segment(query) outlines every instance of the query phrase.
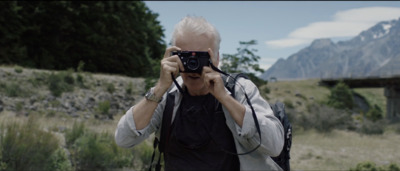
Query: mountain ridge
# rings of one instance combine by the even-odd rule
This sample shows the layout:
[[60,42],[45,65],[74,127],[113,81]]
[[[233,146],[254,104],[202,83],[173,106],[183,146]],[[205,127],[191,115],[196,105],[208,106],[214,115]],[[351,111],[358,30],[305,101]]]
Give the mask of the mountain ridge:
[[316,39],[308,46],[291,55],[286,59],[280,58],[266,71],[260,77],[267,80],[273,77],[281,80],[302,79],[327,78],[369,77],[373,76],[378,77],[400,74],[400,41],[400,17],[399,19],[388,21],[382,21],[366,30],[349,40],[335,43],[329,38]]

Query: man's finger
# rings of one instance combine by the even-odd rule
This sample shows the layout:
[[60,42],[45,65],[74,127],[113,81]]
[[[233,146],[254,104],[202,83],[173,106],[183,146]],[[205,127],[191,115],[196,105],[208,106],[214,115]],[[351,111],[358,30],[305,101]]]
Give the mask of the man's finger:
[[175,51],[179,51],[182,50],[178,47],[174,46],[167,48],[164,55],[164,58],[167,58],[171,56],[171,52]]

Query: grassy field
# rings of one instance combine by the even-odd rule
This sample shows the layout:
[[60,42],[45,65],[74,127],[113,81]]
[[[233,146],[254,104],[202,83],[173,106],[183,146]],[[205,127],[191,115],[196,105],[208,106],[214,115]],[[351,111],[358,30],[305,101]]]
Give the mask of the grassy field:
[[[378,165],[385,165],[391,163],[395,163],[400,166],[400,134],[395,132],[396,129],[386,129],[385,133],[381,135],[366,135],[355,132],[340,130],[335,130],[330,133],[322,133],[312,130],[293,130],[293,141],[291,153],[291,166],[292,170],[348,170],[355,167],[359,162],[370,161],[374,162]],[[326,100],[330,92],[328,87],[322,87],[318,85],[318,80],[281,81],[268,83],[266,87],[270,89],[270,93],[265,94],[264,87],[260,87],[262,94],[269,102],[274,103],[280,101],[290,105],[294,108],[295,113],[306,113],[308,105],[322,102]],[[48,131],[52,131],[59,139],[61,146],[65,147],[64,130],[71,129],[76,121],[84,123],[86,127],[92,131],[99,133],[106,132],[113,134],[119,120],[123,113],[119,113],[114,116],[114,120],[100,120],[93,117],[87,118],[81,117],[75,118],[63,113],[57,114],[51,117],[42,112],[30,112],[30,116],[36,115],[36,120],[41,127]],[[362,95],[369,101],[370,105],[377,105],[386,113],[386,101],[383,88],[376,88],[372,89],[354,89],[354,91]],[[138,165],[148,164],[152,153],[152,140],[149,140],[133,149],[139,151],[141,156],[145,156],[142,163],[136,164],[139,160],[134,161],[135,168],[142,168]],[[17,116],[16,112],[4,110],[0,114],[0,123],[17,122],[23,124],[28,121],[28,117],[22,116]],[[9,79],[17,79],[10,76],[14,75],[21,75],[25,77],[29,76],[27,69],[24,69],[23,74],[14,74],[14,68],[7,69]],[[133,95],[137,96],[137,100],[142,99],[141,91],[134,91]],[[101,76],[95,76],[96,79]],[[36,90],[36,93],[42,91]]]
[[[378,166],[393,163],[400,165],[400,135],[391,130],[387,131],[382,135],[363,135],[359,133],[349,131],[337,130],[326,134],[317,132],[313,130],[306,131],[298,130],[294,130],[291,154],[291,164],[292,170],[348,170],[355,167],[359,162],[370,161],[375,162]],[[308,104],[325,101],[330,92],[328,87],[322,87],[318,85],[318,80],[301,80],[299,81],[285,81],[271,82],[266,86],[270,89],[270,93],[266,96],[272,104],[278,101],[292,103],[296,111],[305,111]],[[383,88],[373,88],[369,89],[354,89],[354,91],[365,97],[371,105],[378,105],[386,113],[386,98],[384,97]]]

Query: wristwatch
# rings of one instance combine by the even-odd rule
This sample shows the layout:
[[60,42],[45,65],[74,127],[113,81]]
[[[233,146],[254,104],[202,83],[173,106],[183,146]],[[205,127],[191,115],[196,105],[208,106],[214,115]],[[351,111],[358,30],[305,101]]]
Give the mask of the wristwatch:
[[158,103],[162,101],[162,95],[161,97],[157,97],[154,92],[154,87],[153,87],[145,94],[145,98],[150,101],[156,102]]

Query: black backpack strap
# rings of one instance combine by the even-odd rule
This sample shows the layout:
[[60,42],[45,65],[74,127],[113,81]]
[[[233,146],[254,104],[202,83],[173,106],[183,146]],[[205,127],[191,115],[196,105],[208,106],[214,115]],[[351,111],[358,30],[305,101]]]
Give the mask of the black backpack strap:
[[155,138],[153,147],[154,149],[149,169],[149,171],[151,171],[157,146],[158,146],[159,151],[160,155],[155,169],[157,171],[161,170],[161,166],[160,162],[161,156],[165,151],[165,147],[167,142],[168,142],[170,132],[170,128],[172,120],[175,97],[174,94],[170,93],[167,96],[165,107],[163,112],[160,136],[160,140],[159,141],[157,137]]
[[160,141],[159,148],[160,152],[164,152],[165,150],[165,145],[169,138],[170,128],[172,120],[175,97],[174,94],[170,93],[167,96],[166,104],[164,109],[163,116],[161,128]]

